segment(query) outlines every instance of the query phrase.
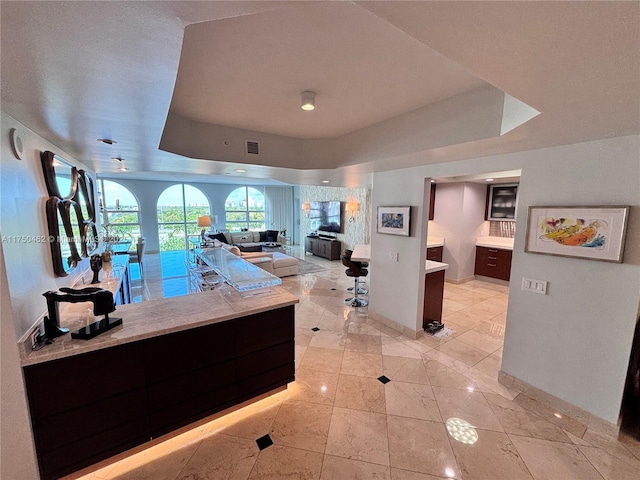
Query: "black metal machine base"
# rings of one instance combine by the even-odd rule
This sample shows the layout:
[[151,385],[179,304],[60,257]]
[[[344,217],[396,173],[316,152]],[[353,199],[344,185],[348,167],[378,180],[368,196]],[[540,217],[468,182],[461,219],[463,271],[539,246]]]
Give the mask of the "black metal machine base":
[[434,321],[427,323],[425,327],[424,326],[424,331],[427,333],[432,334],[436,333],[444,328],[444,324],[440,322]]
[[44,333],[45,338],[51,340],[58,337],[64,335],[69,332],[69,329],[61,327],[53,320],[52,320],[47,316],[45,316],[44,319],[45,335]]
[[88,340],[109,330],[123,323],[121,318],[110,318],[106,316],[102,319],[89,325],[71,333],[71,338],[76,339],[83,339]]

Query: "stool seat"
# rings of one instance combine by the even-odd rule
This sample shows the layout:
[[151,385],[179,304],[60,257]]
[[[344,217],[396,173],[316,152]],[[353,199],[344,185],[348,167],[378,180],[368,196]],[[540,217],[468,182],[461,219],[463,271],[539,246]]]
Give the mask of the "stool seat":
[[347,268],[345,271],[346,276],[354,278],[354,286],[353,288],[354,296],[350,298],[345,299],[344,303],[353,307],[364,307],[368,305],[368,301],[357,296],[363,293],[359,286],[359,277],[368,275],[368,270],[364,268],[357,262],[355,262],[350,259],[350,255],[347,254],[342,257],[342,262]]

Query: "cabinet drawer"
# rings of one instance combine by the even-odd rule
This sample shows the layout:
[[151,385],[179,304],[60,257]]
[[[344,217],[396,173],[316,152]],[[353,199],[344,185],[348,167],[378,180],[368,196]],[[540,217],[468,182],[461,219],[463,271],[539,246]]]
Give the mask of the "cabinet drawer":
[[435,247],[427,248],[427,260],[442,262],[443,252],[443,248],[444,247],[440,246],[439,247]]
[[477,246],[476,249],[476,257],[484,257],[488,260],[493,260],[502,263],[511,261],[512,254],[512,250],[496,249],[498,248],[481,247]]

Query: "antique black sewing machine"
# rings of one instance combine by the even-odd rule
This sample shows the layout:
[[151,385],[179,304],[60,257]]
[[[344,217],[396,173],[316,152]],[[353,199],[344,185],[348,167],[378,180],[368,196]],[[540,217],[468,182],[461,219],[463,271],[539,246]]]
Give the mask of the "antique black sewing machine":
[[59,303],[64,302],[70,303],[93,302],[93,312],[95,316],[104,315],[104,318],[71,333],[71,337],[75,339],[90,339],[115,327],[122,324],[122,318],[109,318],[109,313],[115,311],[115,305],[112,292],[98,287],[91,287],[80,289],[75,289],[63,287],[56,291],[48,291],[42,294],[47,300],[48,314],[44,319],[45,338],[50,340],[68,333],[70,329],[60,327]]

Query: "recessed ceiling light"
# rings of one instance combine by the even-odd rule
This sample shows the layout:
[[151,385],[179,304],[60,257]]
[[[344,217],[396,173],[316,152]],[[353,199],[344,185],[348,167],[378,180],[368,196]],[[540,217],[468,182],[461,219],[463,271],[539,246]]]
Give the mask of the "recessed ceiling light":
[[432,178],[431,183],[435,183],[437,182],[433,179]]
[[328,180],[321,180],[323,181],[321,182],[326,184],[331,182]]
[[120,171],[128,171],[128,170],[124,164],[120,167]]
[[238,168],[240,169],[236,169],[234,170],[238,173],[246,173],[247,171],[246,169]]
[[492,178],[488,178],[484,180],[487,182],[490,182],[495,180]]
[[117,143],[117,142],[111,139],[105,138],[100,138],[96,140],[105,144],[112,145]]

